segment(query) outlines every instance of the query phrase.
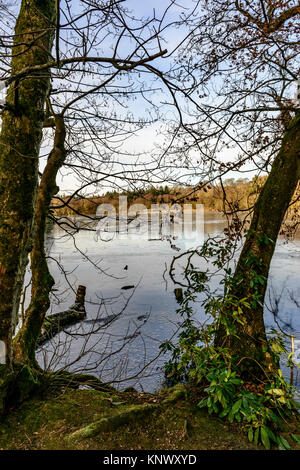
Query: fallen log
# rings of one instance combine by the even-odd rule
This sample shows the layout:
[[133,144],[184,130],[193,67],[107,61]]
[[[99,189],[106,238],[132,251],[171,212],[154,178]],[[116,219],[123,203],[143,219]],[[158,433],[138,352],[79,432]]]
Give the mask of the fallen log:
[[45,318],[41,332],[38,341],[38,347],[51,339],[57,334],[65,328],[81,321],[86,317],[85,303],[85,299],[86,287],[79,284],[77,291],[75,302],[68,310],[50,315]]

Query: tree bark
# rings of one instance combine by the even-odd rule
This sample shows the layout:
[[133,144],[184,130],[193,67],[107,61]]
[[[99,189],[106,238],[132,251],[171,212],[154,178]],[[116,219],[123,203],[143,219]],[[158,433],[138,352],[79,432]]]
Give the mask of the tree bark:
[[13,347],[15,360],[35,366],[35,352],[38,339],[40,335],[44,319],[47,311],[50,305],[50,300],[49,295],[54,284],[54,280],[49,271],[44,247],[45,241],[46,220],[53,195],[59,190],[56,184],[56,176],[66,157],[66,153],[64,145],[66,133],[63,116],[55,115],[55,131],[54,146],[50,154],[38,188],[34,219],[35,229],[33,248],[31,254],[31,267],[32,277],[31,300],[28,308],[26,311],[24,323],[13,342]]
[[33,216],[38,180],[38,160],[44,117],[44,103],[49,92],[50,82],[50,74],[48,70],[38,71],[18,81],[13,80],[14,75],[28,66],[46,64],[49,60],[54,38],[55,0],[23,0],[15,28],[13,53],[11,65],[11,84],[8,91],[7,100],[2,117],[2,127],[0,137],[0,289],[1,296],[0,311],[0,341],[5,345],[7,365],[12,363],[12,337],[17,321],[20,295],[24,278],[25,270],[32,241]]
[[[228,293],[238,301],[246,297],[250,304],[250,308],[244,308],[242,313],[239,317],[243,324],[233,320],[232,312],[225,312],[220,318],[219,325],[215,340],[215,345],[228,347],[233,357],[238,361],[241,374],[259,378],[266,374],[268,370],[273,369],[275,364],[270,354],[264,347],[267,343],[263,314],[263,308],[270,265],[274,251],[277,238],[285,215],[300,178],[300,111],[291,121],[286,131],[278,154],[274,161],[271,171],[254,207],[254,213],[248,233],[236,267],[232,287]],[[236,331],[236,335],[225,336],[225,324],[234,321]]]

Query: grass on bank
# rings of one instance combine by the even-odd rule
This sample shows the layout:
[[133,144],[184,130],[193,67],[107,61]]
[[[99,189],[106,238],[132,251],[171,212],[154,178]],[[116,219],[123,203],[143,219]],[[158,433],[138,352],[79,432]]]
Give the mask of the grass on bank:
[[[159,450],[163,449],[178,450],[182,449],[195,450],[248,450],[263,449],[263,446],[256,446],[248,441],[246,434],[236,425],[230,425],[219,418],[208,414],[206,410],[197,408],[197,400],[187,399],[187,395],[183,389],[174,388],[156,395],[136,393],[132,390],[127,392],[110,391],[106,392],[84,389],[77,390],[67,389],[53,396],[32,399],[11,412],[0,425],[0,449],[40,449],[93,450],[140,449]],[[300,435],[300,420],[287,423],[283,434],[290,444],[292,449],[300,449],[291,437],[292,434]],[[147,408],[148,413],[136,412]],[[113,426],[106,425],[113,422]]]

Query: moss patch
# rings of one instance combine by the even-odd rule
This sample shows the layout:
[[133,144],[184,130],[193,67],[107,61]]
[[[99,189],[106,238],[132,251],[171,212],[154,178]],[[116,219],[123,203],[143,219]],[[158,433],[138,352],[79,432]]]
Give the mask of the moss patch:
[[[106,450],[125,449],[171,449],[175,450],[184,449],[194,450],[227,449],[257,449],[237,427],[231,426],[217,417],[209,416],[206,411],[189,402],[182,393],[174,394],[174,390],[167,394],[157,395],[113,392],[105,392],[90,390],[68,390],[63,393],[44,399],[32,399],[10,414],[0,426],[0,449],[102,449]],[[150,408],[151,413],[146,413],[137,420],[130,420],[122,419],[120,426],[105,429],[100,432],[91,433],[91,437],[85,437],[81,439],[70,439],[70,435],[95,423],[103,422],[109,417],[114,423],[118,421],[117,415],[123,417],[133,409],[141,409]],[[289,432],[300,434],[300,427],[298,422],[291,424],[285,435],[293,448],[297,448],[296,444],[288,436]],[[172,403],[166,400],[168,396],[173,398]]]

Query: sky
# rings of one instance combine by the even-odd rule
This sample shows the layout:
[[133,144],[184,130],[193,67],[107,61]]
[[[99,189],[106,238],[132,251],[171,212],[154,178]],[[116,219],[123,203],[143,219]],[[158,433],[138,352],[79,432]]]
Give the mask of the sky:
[[[135,154],[143,152],[150,152],[157,145],[161,145],[164,140],[164,135],[158,135],[158,127],[155,123],[153,126],[149,126],[137,132],[135,137],[129,139],[124,145],[124,150]],[[147,18],[152,16],[155,8],[156,17],[160,17],[163,13],[169,4],[169,0],[142,0],[125,0],[124,5],[133,12],[134,16]],[[165,35],[167,42],[162,45],[163,48],[167,48],[168,52],[172,51],[185,35],[185,31],[173,28],[169,28],[167,34]],[[71,192],[74,188],[78,186],[77,180],[68,173],[64,169],[58,177],[58,182],[61,192]],[[130,102],[129,107],[131,112],[135,115],[141,117],[148,116],[147,111],[151,110],[151,105],[142,100],[138,100],[135,102]],[[178,19],[178,13],[184,9],[179,3],[173,5],[165,16],[165,24],[168,24],[177,19]],[[162,70],[169,67],[171,59],[163,60],[158,58],[153,64]],[[158,94],[152,95],[149,101],[154,100],[158,105],[162,100],[171,99],[164,94]],[[120,49],[126,56],[127,50],[132,48],[124,41],[123,46],[121,45]],[[157,51],[157,44],[155,40],[155,46]],[[161,86],[160,82],[157,86]]]
[[[152,126],[148,126],[140,131],[124,145],[124,150],[136,154],[142,152],[149,152],[156,147],[154,146],[163,144],[164,136],[158,132],[160,128],[159,123]],[[169,0],[125,0],[124,5],[129,9],[131,9],[136,17],[152,17],[154,8],[158,18],[169,4]],[[78,181],[66,170],[62,170],[57,180],[60,191],[66,193],[71,192],[78,187]],[[182,28],[169,28],[166,37],[166,43],[162,46],[167,48],[169,53],[185,37],[186,31]],[[193,5],[193,0],[184,0],[173,5],[168,12],[165,18],[165,25],[177,19],[179,14],[185,10],[186,6]],[[139,100],[134,103],[130,103],[130,110],[134,115],[145,116],[147,108],[151,108],[151,105]],[[171,100],[164,90],[163,94],[159,93],[151,98],[156,100],[157,103],[166,100]],[[168,67],[169,60],[157,59],[154,64],[163,69]],[[232,159],[232,150],[223,153],[223,160]],[[234,172],[230,172],[225,177],[240,177],[245,175]],[[72,5],[73,9],[78,3],[78,12],[80,9],[80,0],[73,0]],[[43,149],[43,154],[50,152],[50,146]],[[47,161],[44,158],[41,162],[41,171]],[[125,41],[122,47],[125,53],[128,45]],[[2,91],[0,82],[0,101]],[[169,108],[170,117],[172,117],[172,113]],[[16,5],[21,4],[17,0]]]

